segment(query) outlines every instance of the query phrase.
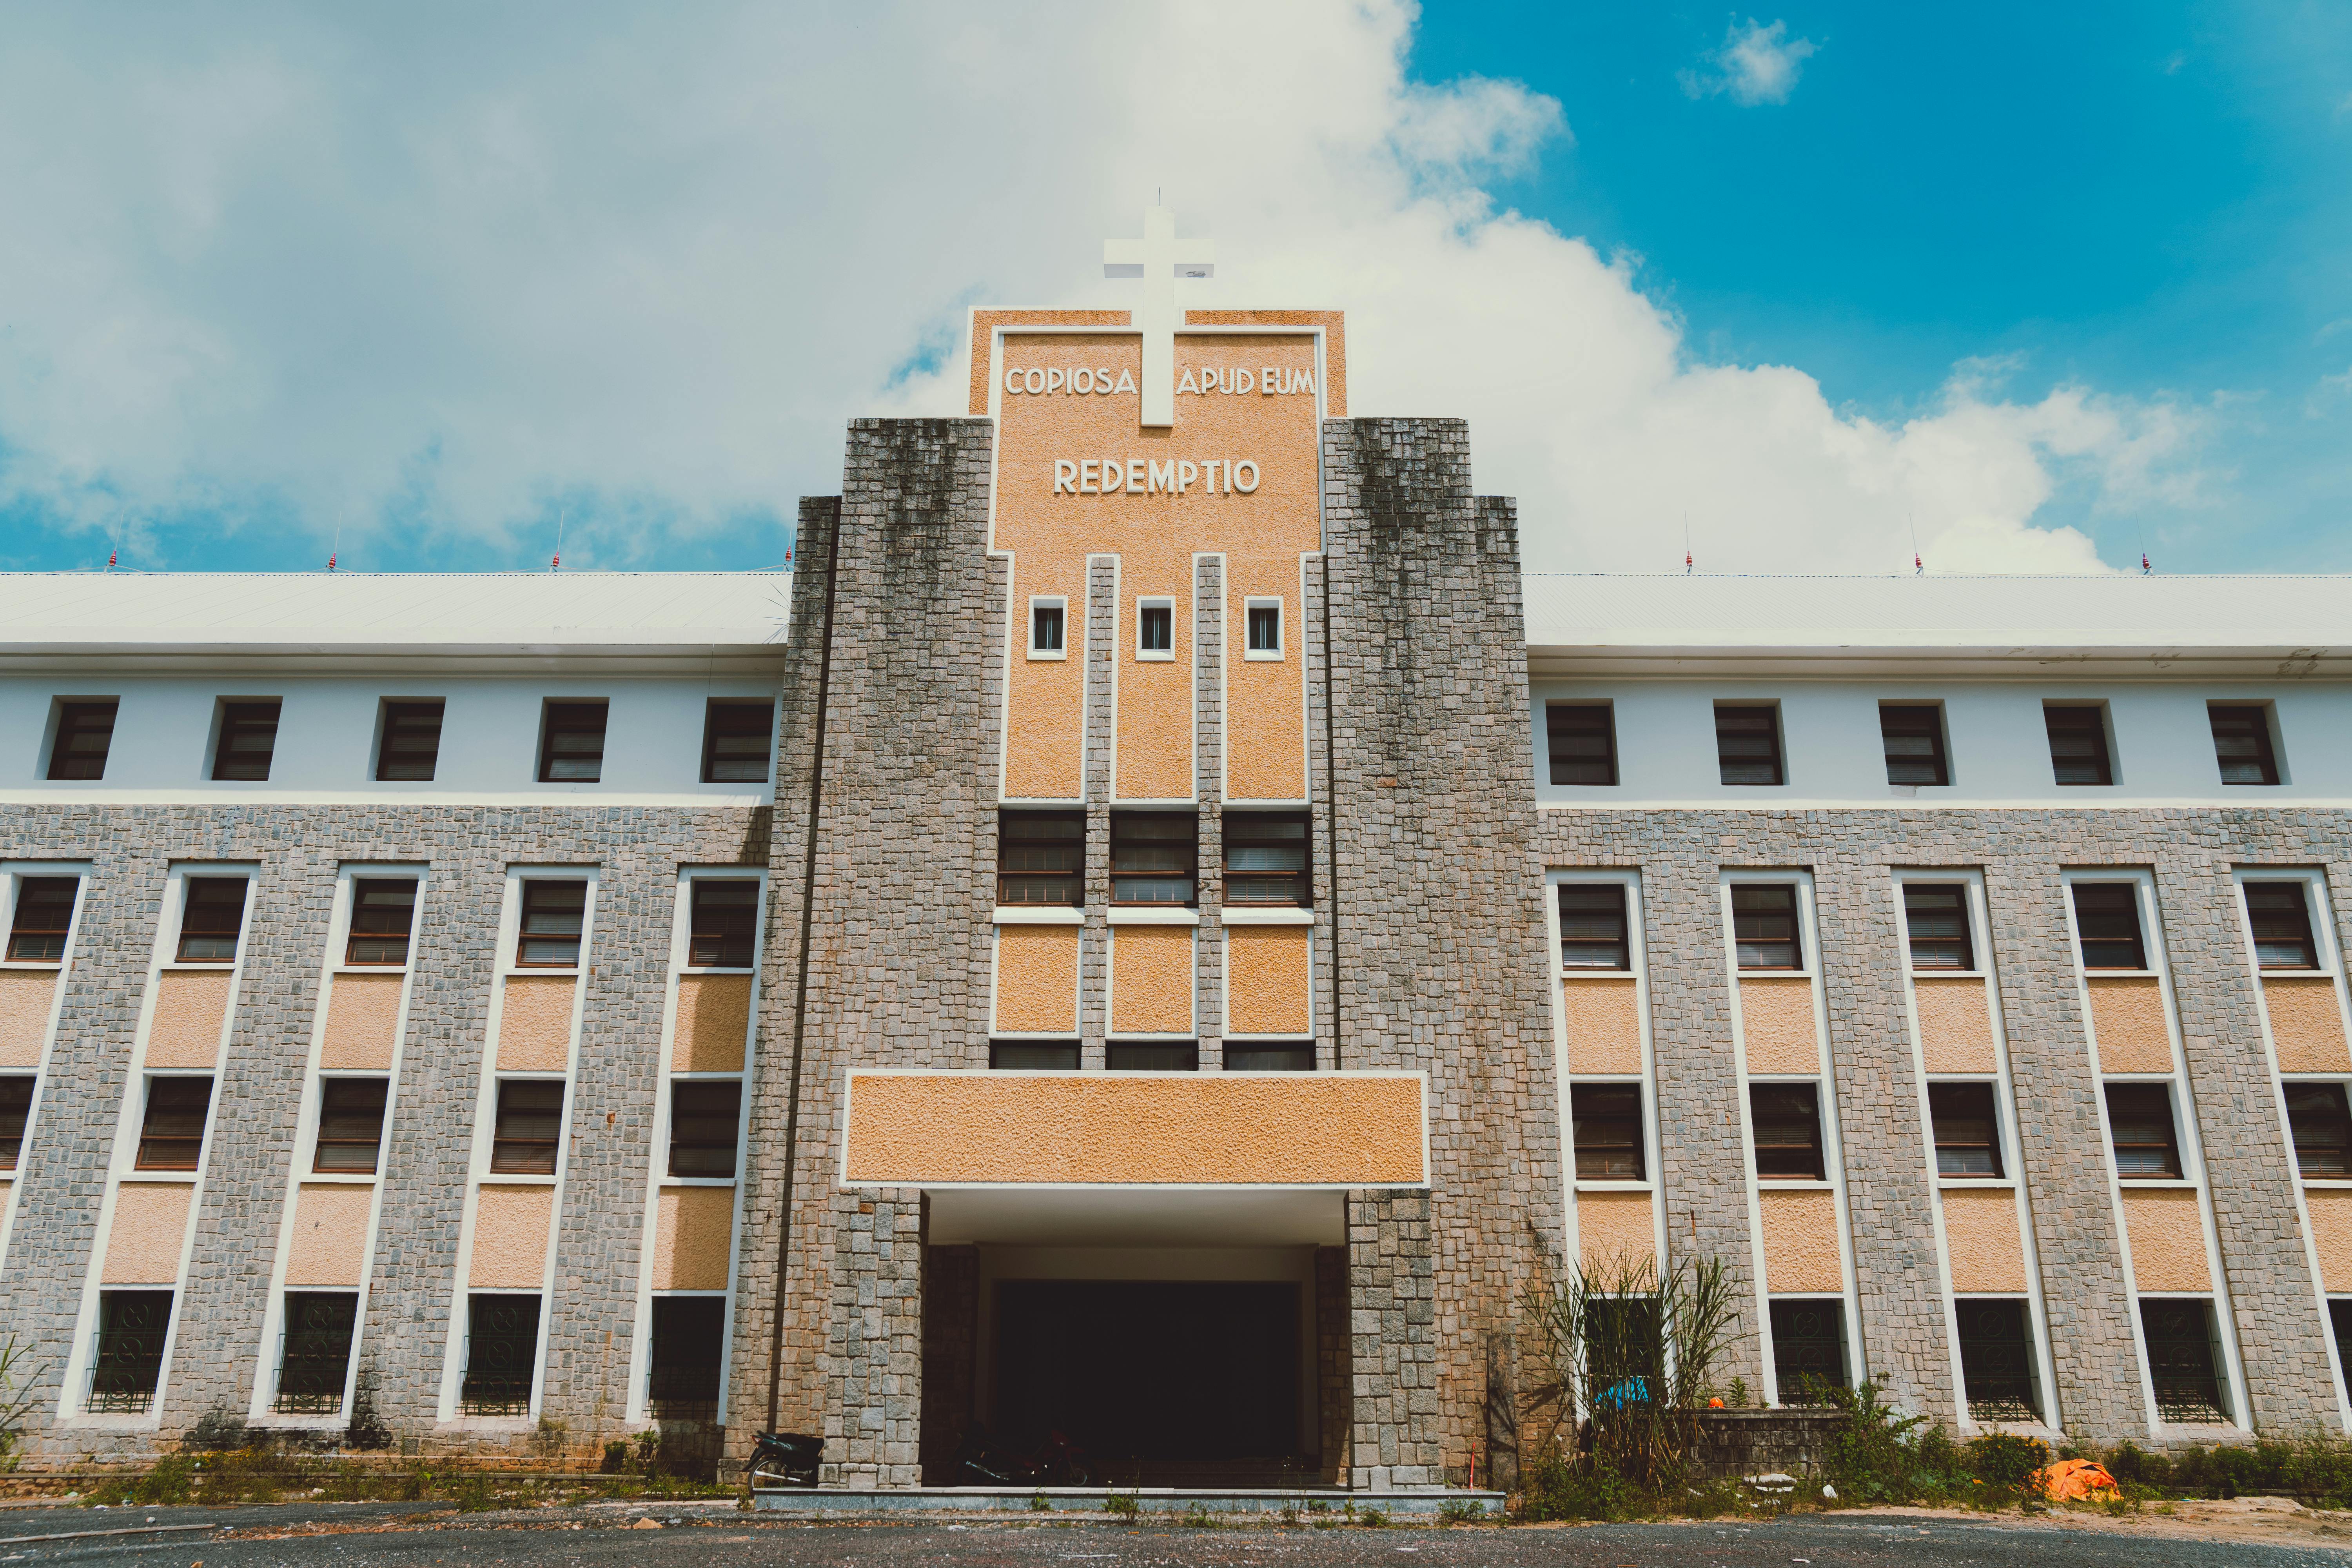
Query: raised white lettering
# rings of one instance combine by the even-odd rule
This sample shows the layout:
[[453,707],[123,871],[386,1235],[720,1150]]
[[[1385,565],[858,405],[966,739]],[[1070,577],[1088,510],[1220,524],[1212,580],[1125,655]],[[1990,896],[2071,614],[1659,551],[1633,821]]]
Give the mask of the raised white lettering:
[[1262,395],[1271,395],[1279,391],[1288,391],[1287,385],[1279,382],[1280,372],[1275,366],[1263,366],[1260,373],[1260,388]]
[[1145,459],[1129,459],[1127,465],[1125,493],[1133,494],[1148,493]]
[[1030,394],[1042,394],[1045,388],[1045,375],[1044,370],[1037,368],[1030,368],[1024,373],[1025,389]]
[[1004,374],[1003,383],[1005,392],[1012,394],[1018,394],[1023,390],[1022,384],[1023,372],[1019,369],[1008,367]]
[[1198,467],[1193,461],[1180,459],[1177,464],[1177,489],[1179,493],[1186,493],[1191,483],[1198,479]]
[[1233,374],[1233,391],[1237,394],[1246,394],[1253,390],[1254,384],[1252,372],[1245,368],[1238,368]]
[[1313,372],[1311,368],[1299,370],[1296,375],[1296,390],[1312,395],[1316,390]]
[[1046,374],[1046,391],[1049,393],[1062,390],[1065,383],[1065,374],[1060,368],[1049,368]]
[[[1231,468],[1232,488],[1238,492],[1246,494],[1255,492],[1260,481],[1258,465],[1253,460],[1244,459],[1233,463]],[[1246,483],[1243,482],[1243,475],[1245,469],[1248,477]]]
[[1173,493],[1176,489],[1176,462],[1172,459],[1165,463],[1156,460],[1150,461],[1148,466],[1149,477],[1149,489],[1150,493]]
[[1137,388],[1130,373],[1122,367],[1115,391],[1121,394],[1137,392]]
[[1076,493],[1076,481],[1077,474],[1077,466],[1069,459],[1055,459],[1053,493]]
[[1085,459],[1077,464],[1077,493],[1089,494],[1099,494],[1096,481],[1098,459]]
[[1177,388],[1178,393],[1188,392],[1197,393],[1201,390],[1195,380],[1192,369],[1187,368],[1184,372]]
[[1203,461],[1204,489],[1210,493],[1216,493],[1219,489],[1219,470],[1224,466],[1221,460],[1211,459]]
[[1090,394],[1093,390],[1093,373],[1090,367],[1080,367],[1071,372],[1069,384],[1072,391],[1082,394]]
[[1110,370],[1107,367],[1097,367],[1095,371],[1095,389],[1097,395],[1108,395],[1112,390],[1112,379]]

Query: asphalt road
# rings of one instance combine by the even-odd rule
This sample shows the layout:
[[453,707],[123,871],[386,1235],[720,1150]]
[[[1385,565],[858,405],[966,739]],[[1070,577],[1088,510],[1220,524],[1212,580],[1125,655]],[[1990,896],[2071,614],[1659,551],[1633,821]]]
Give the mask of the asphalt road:
[[[2055,1528],[2020,1521],[1985,1522],[1855,1515],[1804,1516],[1768,1522],[1727,1521],[1564,1528],[1329,1529],[1040,1521],[901,1524],[787,1522],[708,1508],[574,1508],[471,1515],[420,1510],[416,1504],[305,1505],[287,1508],[7,1510],[0,1515],[0,1563],[142,1564],[142,1568],[424,1567],[436,1564],[688,1564],[750,1568],[929,1568],[942,1563],[1031,1568],[2346,1568],[2352,1557],[2332,1546],[2229,1542]],[[36,1542],[38,1535],[118,1529],[142,1533]],[[659,1531],[629,1525],[642,1517],[674,1521]],[[203,1528],[146,1534],[148,1523]]]

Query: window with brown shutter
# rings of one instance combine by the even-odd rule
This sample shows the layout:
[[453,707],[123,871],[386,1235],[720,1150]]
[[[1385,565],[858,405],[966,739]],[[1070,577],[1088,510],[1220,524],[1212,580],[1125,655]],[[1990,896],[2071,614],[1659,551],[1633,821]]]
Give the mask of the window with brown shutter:
[[148,1079],[146,1101],[134,1163],[139,1170],[194,1171],[199,1167],[205,1121],[213,1089],[211,1077],[158,1077]]
[[1744,970],[1797,970],[1802,967],[1802,953],[1798,929],[1797,889],[1792,885],[1738,882],[1730,886],[1738,968]]
[[584,701],[547,701],[544,711],[539,777],[541,782],[599,782],[605,747],[608,703],[600,700]]
[[235,961],[250,880],[242,877],[194,877],[186,879],[176,960],[181,963],[223,963]]
[[345,963],[354,966],[403,966],[408,962],[418,882],[413,879],[360,878],[353,880],[353,903]]
[[1570,1086],[1571,1131],[1576,1179],[1639,1181],[1646,1178],[1640,1088],[1631,1084],[1579,1083]]
[[499,1082],[490,1170],[495,1173],[554,1174],[561,1141],[566,1085],[558,1080],[507,1079]]
[[1084,810],[1003,811],[999,815],[999,858],[997,902],[1006,906],[1066,905],[1082,907],[1086,817]]
[[271,699],[223,703],[212,778],[215,781],[266,781],[269,778],[280,714],[280,700]]
[[525,967],[572,967],[579,964],[588,886],[584,880],[529,879],[524,882],[520,920],[517,964]]
[[2118,1175],[2126,1178],[2179,1178],[2182,1170],[2168,1085],[2158,1083],[2110,1083],[2105,1087],[2110,1130]]
[[2003,1175],[1995,1085],[1984,1082],[1941,1082],[1930,1084],[1927,1093],[1938,1175],[1995,1177]]
[[1960,884],[1932,884],[1906,881],[1903,889],[1910,963],[1915,971],[1946,970],[1969,971],[1974,968],[1967,887]]
[[2044,703],[2044,715],[2055,783],[2061,785],[2108,785],[2114,782],[2105,705]]
[[63,959],[79,884],[79,878],[26,878],[18,880],[6,952],[8,962],[55,963]]
[[2085,970],[2141,970],[2147,968],[2137,887],[2133,883],[2077,882],[2072,888],[2082,962]]
[[702,778],[707,783],[763,783],[768,779],[774,703],[768,700],[713,700],[708,704]]
[[2300,880],[2246,882],[2244,891],[2258,964],[2262,969],[2306,970],[2317,967],[2317,953],[2305,886]]
[[1612,703],[1548,703],[1545,707],[1550,783],[1557,785],[1615,785],[1618,782]]
[[0,1169],[12,1171],[17,1168],[23,1142],[28,1121],[36,1080],[32,1076],[13,1075],[0,1078]]
[[1714,709],[1718,751],[1720,782],[1726,785],[1780,785],[1785,782],[1778,706],[1770,704],[1739,704],[1717,702]]
[[387,701],[383,704],[376,776],[380,782],[431,782],[436,776],[445,708],[444,700]]
[[1826,1180],[1824,1147],[1818,1105],[1818,1088],[1815,1084],[1760,1083],[1750,1085],[1751,1120],[1758,1175],[1766,1179]]
[[1198,818],[1195,813],[1119,812],[1112,814],[1110,852],[1113,902],[1127,904],[1189,906],[1195,902]]
[[1311,821],[1307,813],[1228,811],[1223,817],[1224,902],[1230,905],[1306,908],[1311,904],[1311,876],[1308,862]]
[[1557,892],[1563,968],[1579,971],[1627,971],[1630,967],[1629,923],[1625,886],[1613,882],[1575,882],[1560,884]]
[[2224,784],[2273,785],[2281,782],[2272,739],[2269,710],[2265,706],[2212,704],[2209,706],[2209,720],[2221,780]]
[[737,1171],[741,1086],[736,1081],[673,1080],[668,1170],[673,1177],[732,1178]]
[[707,968],[751,968],[756,961],[759,883],[749,879],[696,878],[691,884],[688,966]]
[[1944,785],[1949,782],[1942,709],[1935,704],[1882,704],[1879,710],[1887,780],[1890,785]]
[[58,720],[47,775],[50,781],[96,781],[103,778],[118,712],[118,699],[61,701],[58,706]]
[[332,1078],[321,1079],[321,1104],[314,1153],[314,1172],[370,1174],[377,1171],[388,1097],[388,1080],[382,1078]]
[[2347,1090],[2343,1083],[2290,1080],[2284,1086],[2291,1131],[2300,1173],[2305,1179],[2338,1180],[2352,1176],[2352,1108],[2347,1108]]

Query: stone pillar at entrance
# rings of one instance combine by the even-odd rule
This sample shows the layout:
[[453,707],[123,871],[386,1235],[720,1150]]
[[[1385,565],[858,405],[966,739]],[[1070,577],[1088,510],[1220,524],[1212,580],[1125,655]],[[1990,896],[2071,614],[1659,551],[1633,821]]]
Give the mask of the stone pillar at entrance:
[[824,1414],[825,1450],[821,1484],[842,1487],[911,1487],[920,1483],[923,1205],[921,1190],[907,1186],[840,1191],[834,1197],[832,1295],[824,1362],[827,1408]]
[[1347,1194],[1353,1374],[1350,1486],[1359,1490],[1433,1485],[1442,1481],[1438,1364],[1434,1314],[1434,1258],[1427,1193],[1410,1189],[1359,1189]]

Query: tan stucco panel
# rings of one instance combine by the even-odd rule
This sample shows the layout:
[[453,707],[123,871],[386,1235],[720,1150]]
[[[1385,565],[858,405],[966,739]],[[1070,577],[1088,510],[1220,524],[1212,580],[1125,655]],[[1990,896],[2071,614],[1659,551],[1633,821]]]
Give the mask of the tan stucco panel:
[[2136,1288],[2142,1291],[2204,1291],[2210,1289],[2203,1226],[2196,1193],[2186,1189],[2126,1190],[2123,1200]]
[[1641,1072],[1641,1037],[1637,983],[1630,977],[1612,980],[1574,979],[1561,981],[1561,996],[1570,1071],[1581,1074],[1633,1074]]
[[1823,1190],[1765,1191],[1759,1194],[1766,1263],[1767,1289],[1781,1293],[1840,1292],[1844,1286],[1833,1192]]
[[731,1187],[663,1187],[658,1195],[652,1289],[727,1289],[735,1190]]
[[1914,981],[1918,1026],[1927,1070],[1932,1073],[1991,1073],[1997,1069],[1996,1052],[1985,981],[1973,978],[1921,978]]
[[852,1073],[844,1170],[850,1182],[902,1184],[945,1183],[1170,1183],[1357,1185],[1416,1184],[1425,1181],[1421,1082],[1415,1078],[1344,1074],[1269,1076],[1078,1074],[1031,1078],[963,1073]]
[[362,1282],[373,1188],[365,1184],[304,1184],[299,1187],[286,1280],[289,1287],[359,1287]]
[[1005,926],[997,929],[995,997],[995,1029],[1000,1032],[1069,1033],[1076,1030],[1076,995],[1080,931],[1076,926]]
[[750,974],[699,974],[681,976],[678,985],[671,1068],[676,1072],[735,1072],[743,1070],[753,981]]
[[0,972],[0,1068],[33,1067],[38,1065],[55,996],[58,975],[52,971]]
[[2305,1194],[2324,1289],[2330,1292],[2352,1292],[2352,1190],[2307,1188]]
[[1947,1248],[1954,1290],[1962,1293],[2018,1292],[2027,1290],[2026,1267],[2015,1192],[2006,1188],[1967,1189],[1947,1188],[1941,1194]]
[[[1108,636],[1118,666],[1117,795],[1122,799],[1184,799],[1194,795],[1194,661],[1192,567],[1187,560],[1181,578],[1160,580],[1123,573]],[[1171,598],[1173,660],[1139,658],[1138,596]]]
[[106,1246],[102,1282],[110,1285],[172,1285],[177,1280],[194,1188],[193,1184],[123,1184],[119,1187]]
[[[1226,588],[1227,798],[1238,801],[1264,799],[1299,800],[1306,797],[1304,620],[1300,577],[1296,563],[1238,561],[1230,565]],[[1250,598],[1280,599],[1286,647],[1280,660],[1247,658],[1247,605]]]
[[1748,1070],[1753,1073],[1815,1073],[1821,1071],[1821,1055],[1811,980],[1801,978],[1743,978],[1739,984],[1739,998]]
[[388,973],[377,975],[340,974],[332,980],[320,1066],[331,1070],[388,1070],[393,1064],[404,976]]
[[551,1185],[483,1185],[478,1191],[468,1279],[470,1287],[538,1289],[544,1281],[555,1191]]
[[568,976],[512,976],[507,980],[502,1002],[497,1067],[507,1071],[564,1071],[567,1068],[572,1028],[575,980]]
[[2174,1065],[2160,984],[2154,976],[2134,977],[2089,978],[2087,984],[2091,1001],[2091,1019],[2101,1072],[2170,1072]]
[[1575,1205],[1581,1266],[1587,1276],[1604,1283],[1624,1271],[1653,1262],[1656,1252],[1652,1194],[1645,1193],[1602,1194],[1578,1193]]
[[2331,977],[2266,977],[2263,983],[2263,998],[2281,1069],[2286,1072],[2343,1072],[2352,1068],[2335,980]]
[[1228,1029],[1234,1034],[1307,1034],[1311,1032],[1311,1010],[1309,946],[1310,928],[1298,926],[1226,927]]
[[1176,926],[1123,926],[1111,929],[1113,1034],[1190,1034],[1194,1028],[1193,928]]
[[234,975],[227,970],[165,971],[159,976],[145,1065],[158,1068],[212,1069],[217,1064]]

